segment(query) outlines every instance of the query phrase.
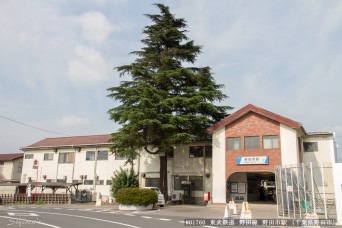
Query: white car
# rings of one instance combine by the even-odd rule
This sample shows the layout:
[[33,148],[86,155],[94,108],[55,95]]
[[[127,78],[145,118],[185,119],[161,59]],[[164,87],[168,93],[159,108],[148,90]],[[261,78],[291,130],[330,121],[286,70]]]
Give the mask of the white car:
[[158,194],[158,201],[156,205],[159,206],[164,207],[165,203],[165,200],[164,195],[163,195],[158,187],[142,187],[145,189],[150,189],[154,191]]

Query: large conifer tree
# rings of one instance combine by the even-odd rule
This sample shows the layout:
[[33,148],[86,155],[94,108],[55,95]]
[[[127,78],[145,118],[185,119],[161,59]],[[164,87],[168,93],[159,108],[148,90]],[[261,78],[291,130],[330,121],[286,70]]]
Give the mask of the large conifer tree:
[[138,57],[132,64],[116,67],[122,78],[126,74],[130,76],[130,80],[122,81],[119,86],[108,89],[110,98],[120,101],[120,105],[109,110],[110,118],[122,126],[112,137],[113,144],[111,152],[129,157],[131,162],[144,147],[148,153],[160,155],[160,187],[165,196],[167,192],[167,153],[172,149],[172,145],[189,143],[197,139],[205,139],[207,135],[207,128],[225,116],[229,106],[220,106],[213,104],[228,98],[220,90],[223,86],[215,83],[209,67],[194,67],[195,59],[201,51],[201,47],[196,44],[186,36],[186,20],[178,19],[170,13],[169,7],[161,4],[154,4],[160,9],[160,14],[145,15],[153,21],[151,25],[145,27],[143,31],[145,38],[141,41],[144,45],[141,51],[130,52]]

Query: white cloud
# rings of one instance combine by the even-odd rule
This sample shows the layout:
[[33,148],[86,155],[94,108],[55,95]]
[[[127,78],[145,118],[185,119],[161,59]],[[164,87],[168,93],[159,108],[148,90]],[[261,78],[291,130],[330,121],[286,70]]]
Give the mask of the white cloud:
[[108,37],[112,31],[120,31],[120,27],[111,24],[102,13],[98,12],[92,12],[94,11],[90,12],[86,12],[80,16],[80,21],[82,28],[82,33],[85,39],[88,41],[96,43],[103,43]]
[[81,125],[88,125],[90,122],[87,118],[75,116],[73,115],[68,115],[70,116],[65,116],[59,121],[58,122],[61,126],[65,127]]
[[108,69],[111,69],[105,62],[100,52],[92,48],[90,48],[80,45],[75,48],[75,57],[69,63],[68,70],[68,74],[73,81],[93,82],[100,81],[106,78],[108,73]]

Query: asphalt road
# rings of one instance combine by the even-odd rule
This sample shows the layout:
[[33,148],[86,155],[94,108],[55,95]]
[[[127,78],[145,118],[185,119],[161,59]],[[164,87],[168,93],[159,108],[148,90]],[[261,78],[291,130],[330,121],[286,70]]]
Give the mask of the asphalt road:
[[[85,206],[79,207],[65,207],[56,205],[50,206],[15,205],[13,206],[0,206],[0,227],[49,227],[92,228],[96,227],[100,228],[113,227],[128,227],[135,228],[142,227],[157,228],[180,227],[184,228],[184,218],[198,217],[195,211],[203,208],[195,207],[191,210],[188,208],[178,208],[180,211],[172,211],[172,207],[159,209],[150,211],[120,211],[116,208],[104,207],[89,207]],[[187,215],[186,211],[192,211],[193,214]]]

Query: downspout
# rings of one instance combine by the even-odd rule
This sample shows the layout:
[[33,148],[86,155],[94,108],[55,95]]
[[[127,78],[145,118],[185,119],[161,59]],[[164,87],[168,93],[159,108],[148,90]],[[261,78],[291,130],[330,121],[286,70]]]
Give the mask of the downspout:
[[59,155],[57,147],[55,150],[55,154],[57,154],[57,166],[55,179],[57,183],[58,174],[59,162]]
[[99,149],[97,145],[95,151],[95,158],[94,167],[94,171],[93,186],[94,192],[96,192],[96,187],[97,177],[96,179],[97,175],[97,171],[96,173],[97,169],[97,163],[98,153]]
[[[75,148],[73,145],[72,148],[74,148],[74,154],[75,152],[74,157],[72,172],[71,179],[71,183],[73,183],[74,177],[74,171],[76,158],[77,150],[79,148]],[[79,150],[81,149],[80,147]]]

